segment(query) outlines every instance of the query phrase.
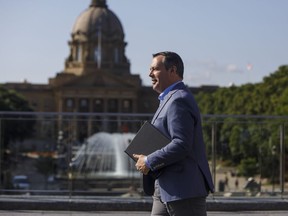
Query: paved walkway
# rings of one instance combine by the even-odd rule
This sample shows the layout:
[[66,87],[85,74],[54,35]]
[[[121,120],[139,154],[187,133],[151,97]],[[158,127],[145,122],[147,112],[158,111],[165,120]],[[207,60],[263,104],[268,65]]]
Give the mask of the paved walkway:
[[[74,216],[106,216],[148,216],[151,214],[148,212],[116,212],[108,212],[110,211],[103,212],[99,212],[95,211],[91,212],[87,212],[65,211],[14,211],[1,211],[0,209],[0,216],[67,216],[65,215]],[[239,212],[208,212],[208,216],[224,216],[222,215],[229,216],[281,216],[286,216],[288,215],[288,211],[244,211],[246,212],[241,211]]]

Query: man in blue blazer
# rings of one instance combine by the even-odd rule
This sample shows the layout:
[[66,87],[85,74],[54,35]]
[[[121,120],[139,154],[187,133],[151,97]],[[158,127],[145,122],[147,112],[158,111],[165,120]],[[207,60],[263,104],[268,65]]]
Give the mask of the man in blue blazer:
[[[214,188],[205,151],[205,146],[203,140],[201,118],[198,107],[189,89],[184,85],[183,80],[184,67],[183,62],[180,56],[173,52],[160,52],[153,55],[149,76],[152,80],[153,89],[161,95],[159,95],[160,105],[152,120],[152,124],[172,141],[166,146],[148,155],[143,155],[137,154],[133,156],[137,159],[136,168],[144,174],[143,179],[144,191],[148,194],[153,193],[153,205],[151,215],[176,216],[199,216],[206,215],[206,198],[210,192],[214,192]],[[155,183],[150,174],[157,177]]]

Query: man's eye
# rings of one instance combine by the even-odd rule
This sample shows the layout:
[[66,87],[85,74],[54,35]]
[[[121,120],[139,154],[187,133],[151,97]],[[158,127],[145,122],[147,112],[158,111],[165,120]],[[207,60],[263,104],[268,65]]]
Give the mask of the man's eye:
[[157,70],[159,70],[159,67],[151,67],[150,70],[151,72]]

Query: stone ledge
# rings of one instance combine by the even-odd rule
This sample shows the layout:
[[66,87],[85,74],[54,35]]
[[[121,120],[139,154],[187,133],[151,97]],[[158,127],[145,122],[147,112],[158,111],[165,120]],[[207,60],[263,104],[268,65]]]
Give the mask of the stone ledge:
[[[122,198],[108,197],[80,198],[82,197],[70,199],[66,197],[39,197],[30,196],[26,197],[11,197],[0,197],[0,210],[42,210],[65,211],[150,211],[152,206],[152,199],[148,197],[144,198]],[[214,198],[207,198],[207,211],[249,211],[288,210],[288,200],[279,198]]]

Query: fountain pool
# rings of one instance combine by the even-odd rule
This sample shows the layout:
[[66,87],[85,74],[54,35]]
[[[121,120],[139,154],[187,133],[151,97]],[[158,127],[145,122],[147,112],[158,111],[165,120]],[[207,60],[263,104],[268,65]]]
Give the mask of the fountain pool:
[[141,177],[135,168],[135,162],[131,159],[128,156],[124,151],[129,144],[132,139],[134,138],[135,134],[131,133],[113,133],[99,132],[89,137],[86,141],[80,148],[77,152],[72,160],[72,164],[74,176],[79,179],[79,178],[84,177],[89,179],[100,178],[110,179],[137,178]]

